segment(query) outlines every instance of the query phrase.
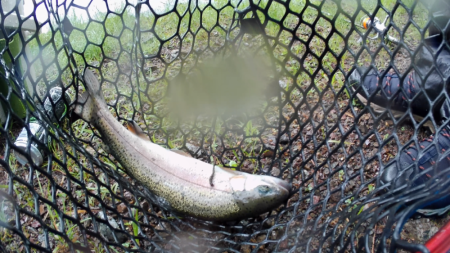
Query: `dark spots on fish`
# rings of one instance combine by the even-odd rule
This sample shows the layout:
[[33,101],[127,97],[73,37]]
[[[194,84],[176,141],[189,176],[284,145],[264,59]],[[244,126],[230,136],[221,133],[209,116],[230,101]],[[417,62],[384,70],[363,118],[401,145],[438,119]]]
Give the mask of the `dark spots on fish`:
[[[116,130],[110,122],[116,119],[111,116],[105,120],[101,118],[96,119],[94,124],[100,132],[103,141],[113,150],[113,154],[126,170],[131,175],[147,188],[167,203],[164,207],[178,214],[190,216],[195,216],[202,219],[213,220],[230,220],[243,218],[245,216],[250,216],[261,209],[266,209],[266,206],[271,205],[271,199],[267,198],[263,199],[256,203],[247,201],[240,203],[235,198],[232,193],[222,192],[211,190],[206,190],[201,187],[197,187],[183,183],[177,179],[158,172],[153,170],[153,165],[149,161],[144,159],[141,153],[132,151],[136,148],[134,143],[125,143],[119,134],[124,132]],[[150,161],[155,162],[159,161],[153,156]],[[247,197],[254,198],[257,191]]]

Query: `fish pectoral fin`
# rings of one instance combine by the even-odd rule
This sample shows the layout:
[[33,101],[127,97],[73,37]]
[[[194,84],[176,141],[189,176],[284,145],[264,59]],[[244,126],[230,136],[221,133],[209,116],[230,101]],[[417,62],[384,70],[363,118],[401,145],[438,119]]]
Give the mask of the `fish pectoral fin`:
[[130,119],[127,123],[127,129],[134,134],[141,138],[145,140],[150,140],[149,138],[137,124],[135,121],[131,120]]
[[233,191],[233,192],[244,191],[245,191],[245,189],[246,177],[243,175],[236,175],[238,176],[234,176],[229,179],[230,185]]

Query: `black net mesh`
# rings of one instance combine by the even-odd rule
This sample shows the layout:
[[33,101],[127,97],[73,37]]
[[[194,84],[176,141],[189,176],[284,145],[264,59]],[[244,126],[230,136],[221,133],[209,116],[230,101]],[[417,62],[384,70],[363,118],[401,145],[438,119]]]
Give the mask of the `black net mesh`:
[[[148,1],[27,1],[1,0],[0,11],[1,148],[0,169],[0,250],[8,252],[125,252],[310,252],[321,251],[358,252],[393,251],[397,249],[426,250],[418,242],[401,235],[401,228],[416,209],[428,209],[431,213],[448,193],[447,138],[447,111],[449,66],[449,11],[447,2],[402,0],[364,1],[267,0],[255,1],[224,0]],[[153,141],[167,148],[181,149],[204,161],[250,173],[271,175],[292,182],[292,194],[282,206],[260,216],[233,222],[212,222],[177,216],[154,203],[148,190],[127,173],[109,152],[96,128],[82,120],[76,120],[70,109],[79,94],[85,90],[82,75],[87,67],[96,73],[111,112],[122,123],[133,119]],[[209,60],[238,56],[237,64],[254,55],[268,59],[270,67],[264,101],[251,110],[199,114],[182,120],[169,116],[170,106],[165,98],[199,66]],[[398,181],[388,183],[380,176],[390,166],[402,167]],[[227,97],[241,100],[240,87]],[[193,98],[215,101],[212,94]],[[241,92],[245,95],[260,92],[258,85],[249,92]],[[28,133],[28,138],[19,137],[21,129]],[[217,78],[233,75],[236,68]]]

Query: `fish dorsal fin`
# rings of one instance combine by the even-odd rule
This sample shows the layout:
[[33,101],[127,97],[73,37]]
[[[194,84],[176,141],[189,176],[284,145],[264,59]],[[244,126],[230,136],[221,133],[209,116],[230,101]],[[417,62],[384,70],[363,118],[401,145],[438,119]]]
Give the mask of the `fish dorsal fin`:
[[[148,137],[138,125],[135,121],[131,120],[129,120],[126,125],[128,130],[132,133],[136,135],[142,139],[150,141],[149,137]],[[184,156],[188,157],[192,157],[190,154],[184,151],[175,149],[171,149],[171,151]]]
[[131,120],[130,119],[127,123],[127,129],[134,134],[141,138],[145,140],[149,140],[149,138],[137,124],[135,121]]

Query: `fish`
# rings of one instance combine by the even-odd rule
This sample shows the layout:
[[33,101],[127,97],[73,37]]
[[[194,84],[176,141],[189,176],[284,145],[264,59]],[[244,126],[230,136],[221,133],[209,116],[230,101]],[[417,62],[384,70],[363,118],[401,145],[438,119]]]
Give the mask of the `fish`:
[[209,221],[234,221],[257,216],[272,210],[283,204],[289,198],[292,186],[286,181],[282,179],[265,175],[257,175],[229,169],[204,162],[179,152],[174,152],[151,142],[137,125],[132,123],[127,125],[128,129],[121,124],[110,112],[101,91],[101,87],[97,78],[91,70],[86,69],[83,75],[86,91],[79,96],[73,111],[78,117],[91,124],[100,132],[103,141],[108,147],[109,151],[120,163],[127,173],[148,189],[156,198],[157,203],[163,208],[178,216],[188,216]]

